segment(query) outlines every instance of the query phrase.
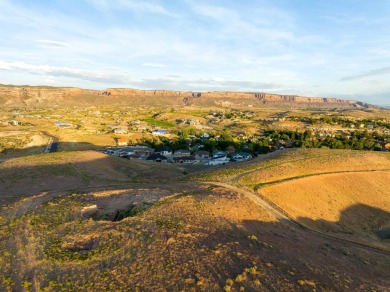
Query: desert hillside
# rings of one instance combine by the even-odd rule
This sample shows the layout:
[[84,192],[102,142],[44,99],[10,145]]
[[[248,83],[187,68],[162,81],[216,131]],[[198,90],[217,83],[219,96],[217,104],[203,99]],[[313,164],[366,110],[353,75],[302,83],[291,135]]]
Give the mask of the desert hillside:
[[[281,151],[268,155],[273,159],[260,158],[255,162],[243,164],[239,167],[230,167],[211,173],[212,179],[222,182],[232,182],[237,186],[253,190],[262,198],[288,217],[308,228],[353,241],[390,250],[388,239],[390,234],[390,153],[362,152],[345,150],[303,149],[299,150]],[[201,174],[199,180],[210,180],[208,174]]]
[[74,290],[93,291],[118,290],[153,291],[161,289],[196,291],[254,291],[371,290],[384,291],[389,286],[390,262],[388,236],[390,217],[389,183],[390,157],[388,153],[302,149],[274,152],[246,162],[213,168],[203,169],[149,162],[123,159],[89,151],[69,152],[30,156],[8,160],[0,165],[2,208],[0,214],[0,291]]
[[165,90],[144,90],[115,88],[103,90],[94,90],[75,88],[40,86],[20,86],[0,85],[0,102],[5,106],[38,106],[43,107],[73,105],[157,105],[163,104],[169,106],[187,106],[191,105],[200,106],[216,106],[229,107],[234,106],[267,107],[276,106],[283,107],[306,108],[367,108],[373,106],[363,102],[333,98],[305,97],[290,95],[284,95],[261,93],[225,92],[185,92]]

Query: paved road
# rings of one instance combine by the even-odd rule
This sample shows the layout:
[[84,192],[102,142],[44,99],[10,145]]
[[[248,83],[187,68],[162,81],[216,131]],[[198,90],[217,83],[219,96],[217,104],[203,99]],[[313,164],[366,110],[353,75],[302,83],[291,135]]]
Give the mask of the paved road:
[[49,141],[47,146],[44,152],[44,153],[48,153],[57,152],[58,150],[58,145],[59,139],[56,137],[51,135],[47,132],[46,131],[42,131],[43,134],[49,137]]
[[58,142],[53,142],[51,145],[51,147],[49,151],[49,153],[56,152],[57,152],[58,146]]

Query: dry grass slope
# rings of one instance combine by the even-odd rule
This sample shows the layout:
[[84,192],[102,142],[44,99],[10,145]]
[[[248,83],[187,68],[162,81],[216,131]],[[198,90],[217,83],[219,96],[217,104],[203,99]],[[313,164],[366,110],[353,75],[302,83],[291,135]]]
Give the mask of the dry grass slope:
[[[326,290],[355,290],[382,289],[387,286],[386,277],[390,271],[390,259],[349,247],[326,242],[302,231],[289,228],[281,224],[265,211],[252,203],[242,196],[228,190],[208,184],[200,185],[188,184],[178,192],[156,189],[128,189],[126,194],[118,192],[71,194],[53,197],[45,195],[24,200],[2,212],[0,224],[0,290],[5,291],[27,290],[44,291],[62,290],[95,291],[132,290],[136,291],[175,290],[198,291],[262,291],[275,290],[279,291]],[[85,210],[96,205],[105,205],[104,200],[128,197],[130,203],[132,196],[141,198],[149,193],[163,196],[146,210],[134,214],[120,221],[95,220],[92,213],[86,214]],[[23,212],[14,212],[15,208]],[[27,204],[30,208],[22,209]]]
[[64,152],[36,155],[12,159],[0,164],[0,203],[5,203],[11,200],[16,200],[21,197],[26,197],[37,194],[43,191],[74,190],[87,187],[96,187],[110,185],[117,185],[137,182],[150,183],[155,183],[178,179],[194,172],[198,171],[203,167],[187,167],[183,165],[161,164],[139,160],[129,160],[110,156],[100,153],[92,151],[76,151],[74,152]]
[[75,152],[41,155],[10,160],[0,165],[1,197],[9,203],[0,210],[0,291],[7,291],[161,291],[167,290],[204,291],[329,291],[370,290],[385,291],[390,285],[390,257],[388,252],[378,252],[340,240],[334,240],[286,224],[233,188],[218,186],[213,181],[226,181],[248,190],[255,189],[268,200],[279,206],[293,218],[313,229],[383,248],[389,247],[385,239],[378,239],[373,232],[389,223],[389,155],[380,153],[310,150],[303,149],[269,154],[247,163],[238,163],[226,168],[218,168],[203,174],[184,175],[178,166],[125,160],[93,152]]
[[[278,154],[278,157],[262,162],[250,164],[239,169],[236,168],[229,178],[239,185],[255,190],[258,194],[274,204],[291,218],[312,229],[371,245],[390,250],[390,245],[388,241],[390,222],[390,153],[361,152],[353,151],[305,150],[301,149]],[[227,170],[221,170],[220,177],[226,176]]]

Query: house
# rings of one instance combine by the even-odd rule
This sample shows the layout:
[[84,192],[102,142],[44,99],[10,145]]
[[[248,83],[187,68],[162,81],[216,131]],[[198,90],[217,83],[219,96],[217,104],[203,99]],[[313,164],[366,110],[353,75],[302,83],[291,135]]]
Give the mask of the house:
[[228,154],[224,151],[217,150],[219,151],[214,151],[212,155],[212,158],[226,157],[227,155]]
[[175,157],[173,158],[173,162],[178,163],[190,164],[194,164],[199,163],[199,160],[197,159],[193,156],[182,156],[180,157]]
[[72,126],[72,124],[64,123],[66,122],[56,121],[54,124],[60,128],[68,128]]
[[16,120],[11,120],[9,123],[10,125],[15,126],[19,126],[20,124],[20,122]]
[[198,125],[201,123],[197,120],[188,120],[187,119],[186,124],[191,125]]
[[126,134],[128,133],[128,129],[126,128],[115,128],[114,131],[115,134]]
[[160,154],[165,156],[170,155],[174,154],[173,153],[172,150],[168,147],[163,147],[159,152]]
[[249,153],[243,151],[239,153],[243,158],[245,160],[247,160],[252,159],[252,155]]
[[201,136],[201,138],[205,139],[209,139],[210,137],[211,136],[207,133],[203,133]]
[[150,127],[141,125],[142,126],[139,126],[135,129],[139,132],[144,132],[150,129]]
[[237,153],[236,153],[232,155],[232,161],[237,161],[239,162],[244,160],[244,158],[241,154]]
[[240,152],[238,153],[234,153],[232,156],[232,161],[241,161],[248,160],[252,158],[252,155],[246,152]]
[[174,156],[190,156],[191,152],[188,150],[182,149],[178,149],[180,150],[176,150],[174,153]]
[[152,148],[146,146],[134,145],[136,146],[131,146],[123,148],[121,154],[124,155],[139,155],[144,157],[148,157],[153,154],[154,154],[155,150]]
[[127,143],[128,145],[127,139],[123,138],[116,138],[116,144],[119,146],[127,146]]
[[119,156],[123,157],[127,157],[131,155],[135,155],[135,154],[134,150],[127,147],[123,148],[122,149],[122,150],[119,155]]
[[194,153],[194,154],[196,158],[208,158],[210,157],[210,153],[207,151],[203,150],[199,150]]
[[209,160],[207,164],[210,165],[223,165],[229,162],[231,160],[225,156],[220,156],[222,157],[217,157],[213,158],[210,160]]
[[167,157],[164,156],[158,153],[155,153],[145,159],[148,161],[163,162],[163,161],[165,162],[167,161]]
[[123,150],[123,148],[115,147],[110,147],[106,148],[106,153],[110,155],[119,156],[120,156],[120,154]]
[[130,160],[131,159],[145,159],[147,158],[141,155],[131,154],[133,155],[129,155],[126,157]]
[[210,159],[207,164],[210,165],[223,165],[229,162],[230,160],[231,159],[227,158],[227,153],[223,151],[214,151],[212,155],[211,161]]
[[390,143],[388,143],[384,145],[384,149],[387,151],[390,151]]
[[153,131],[152,134],[155,135],[163,135],[167,134],[167,130],[163,129],[157,129]]
[[236,152],[236,150],[234,146],[230,145],[225,149],[225,152],[228,154],[232,154]]

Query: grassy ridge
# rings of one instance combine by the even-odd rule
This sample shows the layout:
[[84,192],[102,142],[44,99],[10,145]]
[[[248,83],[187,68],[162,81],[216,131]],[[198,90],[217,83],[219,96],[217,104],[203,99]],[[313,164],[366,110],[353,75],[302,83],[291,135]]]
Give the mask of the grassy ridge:
[[362,170],[375,169],[390,169],[390,153],[384,153],[365,151],[341,150],[317,149],[293,149],[289,150],[279,151],[260,156],[250,161],[242,163],[235,163],[193,176],[193,180],[206,181],[222,181],[229,182],[236,177],[241,185],[252,187],[258,184],[265,183],[311,174],[336,171]]

